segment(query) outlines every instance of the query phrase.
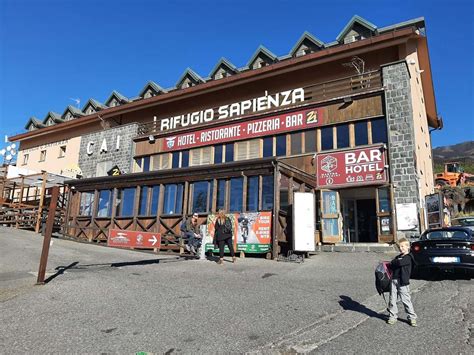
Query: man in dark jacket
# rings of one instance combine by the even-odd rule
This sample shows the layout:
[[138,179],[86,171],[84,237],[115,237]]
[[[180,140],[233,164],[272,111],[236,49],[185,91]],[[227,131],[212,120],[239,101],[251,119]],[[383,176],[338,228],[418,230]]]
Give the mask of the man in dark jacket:
[[392,276],[390,296],[388,309],[389,317],[387,321],[388,324],[395,324],[398,312],[397,303],[397,297],[399,296],[404,306],[406,312],[408,316],[408,320],[411,326],[417,327],[417,321],[416,323],[417,316],[414,311],[413,305],[411,299],[409,286],[411,273],[414,261],[412,255],[409,253],[410,249],[410,244],[408,240],[402,237],[398,242],[398,245],[401,253],[391,261],[390,265],[392,272]]

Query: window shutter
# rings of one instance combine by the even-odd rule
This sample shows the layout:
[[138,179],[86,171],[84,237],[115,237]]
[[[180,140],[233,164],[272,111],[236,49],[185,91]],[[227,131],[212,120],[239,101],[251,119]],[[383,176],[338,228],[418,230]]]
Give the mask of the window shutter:
[[236,143],[236,154],[235,161],[244,160],[258,158],[260,157],[260,139],[254,139],[254,140],[239,142]]
[[212,158],[212,148],[213,147],[209,146],[207,147],[199,148],[190,150],[191,159],[190,160],[190,166],[204,165],[211,164]]

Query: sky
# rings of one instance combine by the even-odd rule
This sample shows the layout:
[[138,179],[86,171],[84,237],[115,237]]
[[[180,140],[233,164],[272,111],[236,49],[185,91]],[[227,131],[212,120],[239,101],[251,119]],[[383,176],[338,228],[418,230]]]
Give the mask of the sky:
[[474,6],[472,0],[425,0],[415,1],[361,0],[357,1],[337,0],[328,1],[274,0],[208,1],[160,0],[0,0],[0,147],[6,146],[3,137],[26,132],[24,127],[32,115],[43,121],[50,110],[62,114],[68,105],[76,105],[75,99],[79,98],[81,110],[90,97],[104,103],[114,89],[127,97],[136,97],[150,79],[165,88],[173,87],[188,67],[206,78],[222,56],[238,67],[245,66],[259,45],[263,45],[278,56],[287,55],[303,33],[307,31],[326,43],[334,41],[353,15],[358,15],[380,28],[420,17],[425,19],[438,115],[443,117],[445,128],[432,132],[432,147],[456,144],[474,139]]

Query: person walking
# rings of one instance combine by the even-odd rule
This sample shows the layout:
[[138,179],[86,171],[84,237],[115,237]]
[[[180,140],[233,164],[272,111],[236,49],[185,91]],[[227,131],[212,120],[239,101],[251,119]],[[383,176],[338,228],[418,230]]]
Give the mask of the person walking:
[[214,242],[217,242],[219,249],[219,259],[218,264],[223,265],[224,251],[226,245],[228,246],[230,253],[232,257],[232,262],[235,263],[236,259],[233,246],[232,239],[233,235],[232,230],[233,230],[232,225],[230,218],[226,216],[224,210],[220,209],[214,226]]

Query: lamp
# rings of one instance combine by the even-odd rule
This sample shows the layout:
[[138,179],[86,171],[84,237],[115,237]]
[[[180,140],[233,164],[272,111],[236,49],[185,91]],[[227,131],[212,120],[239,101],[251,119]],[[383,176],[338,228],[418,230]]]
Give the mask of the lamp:
[[153,135],[149,135],[148,138],[148,139],[150,143],[154,143],[155,141],[155,139]]
[[352,97],[344,97],[343,100],[344,103],[349,104],[347,103],[352,103],[353,101]]

